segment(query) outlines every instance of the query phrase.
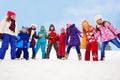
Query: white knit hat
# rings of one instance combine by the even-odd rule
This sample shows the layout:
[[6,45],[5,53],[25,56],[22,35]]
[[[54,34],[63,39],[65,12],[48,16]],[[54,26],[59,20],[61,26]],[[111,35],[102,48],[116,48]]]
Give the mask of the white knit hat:
[[31,26],[36,26],[34,27],[38,26],[35,24],[31,24]]
[[102,19],[103,22],[103,19],[101,15],[97,15],[97,17],[96,15],[94,19],[95,21],[95,22],[100,19]]

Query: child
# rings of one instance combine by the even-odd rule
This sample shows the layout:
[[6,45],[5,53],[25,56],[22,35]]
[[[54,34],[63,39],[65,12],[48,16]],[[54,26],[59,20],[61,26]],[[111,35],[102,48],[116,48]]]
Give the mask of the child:
[[61,30],[61,33],[59,37],[58,48],[58,55],[61,60],[64,56],[65,58],[66,53],[65,52],[65,46],[66,48],[65,42],[66,36],[65,29],[63,27]]
[[116,36],[120,34],[120,31],[114,27],[111,23],[107,21],[103,21],[103,20],[102,16],[99,15],[95,17],[95,20],[97,24],[96,31],[95,37],[96,35],[96,37],[100,36],[100,39],[102,43],[101,52],[101,59],[99,60],[103,61],[105,58],[105,49],[108,43],[110,42],[117,46],[119,49],[120,47],[120,43],[116,38],[118,37]]
[[90,51],[92,50],[93,61],[98,61],[98,45],[97,38],[94,37],[95,30],[96,29],[92,27],[87,20],[83,20],[82,22],[82,26],[84,35],[86,35],[86,42],[87,40],[86,48],[85,57],[85,61],[90,61]]
[[58,46],[57,42],[58,40],[58,36],[56,32],[55,33],[55,28],[53,24],[51,24],[49,28],[49,33],[46,38],[48,39],[48,43],[46,55],[46,58],[49,59],[50,52],[52,48],[53,45],[56,52],[57,57],[58,59]]
[[40,30],[37,35],[37,36],[41,37],[37,40],[36,49],[35,47],[36,53],[37,55],[38,51],[40,48],[41,46],[42,55],[42,59],[45,59],[45,51],[46,41],[46,37],[47,33],[44,26],[41,26]]
[[2,45],[0,49],[0,59],[3,60],[5,56],[5,54],[9,46],[10,43],[11,49],[11,53],[10,51],[11,55],[11,59],[14,60],[16,57],[16,38],[17,32],[16,19],[15,21],[16,17],[16,14],[12,11],[8,11],[7,16],[4,18],[0,24],[0,34],[3,34],[1,35],[2,41]]
[[35,39],[39,39],[39,36],[36,35],[36,25],[34,24],[32,24],[30,28],[29,27],[28,32],[30,37],[29,42],[30,40],[30,46],[32,49],[32,59],[35,59],[35,47],[36,43]]
[[19,59],[23,50],[24,53],[23,58],[27,60],[29,59],[29,56],[28,49],[30,45],[29,40],[29,35],[27,33],[27,28],[26,27],[22,27],[22,31],[18,34],[17,39],[17,48],[18,48],[16,52],[16,57]]
[[[67,45],[68,44],[67,51],[67,53],[65,57],[67,60],[70,52],[70,49],[74,46],[75,46],[78,56],[78,60],[81,60],[81,56],[80,47],[80,38],[79,37],[81,33],[76,27],[74,23],[73,25],[71,22],[69,22],[66,24],[67,28],[66,30],[67,36],[65,41]],[[70,36],[70,41],[68,42],[69,38]]]

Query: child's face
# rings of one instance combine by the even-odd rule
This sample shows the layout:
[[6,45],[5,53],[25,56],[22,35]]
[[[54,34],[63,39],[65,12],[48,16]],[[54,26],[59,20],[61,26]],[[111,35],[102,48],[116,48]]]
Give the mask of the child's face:
[[98,25],[101,25],[103,23],[102,19],[100,19],[96,21]]
[[54,30],[54,27],[51,27],[50,30]]
[[13,15],[9,17],[12,19],[15,20],[16,16],[17,15]]
[[66,25],[68,29],[71,25],[72,24],[66,24]]
[[35,29],[36,27],[32,25],[32,29]]
[[22,29],[22,32],[26,33],[27,31],[27,29]]
[[83,23],[84,28],[85,27],[88,27],[88,24],[87,23]]
[[43,31],[46,29],[42,28],[40,29]]

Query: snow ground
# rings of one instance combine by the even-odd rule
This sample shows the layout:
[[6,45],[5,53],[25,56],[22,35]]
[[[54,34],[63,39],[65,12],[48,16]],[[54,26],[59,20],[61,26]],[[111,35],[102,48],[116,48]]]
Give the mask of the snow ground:
[[[29,61],[23,60],[16,60],[12,61],[10,60],[9,49],[6,54],[5,60],[1,61],[0,62],[0,80],[120,80],[120,52],[118,51],[106,51],[106,59],[105,61],[93,62],[94,61],[86,62],[85,63],[84,58],[80,61],[77,60],[77,55],[75,50],[73,49],[72,49],[68,60],[60,60],[56,59],[56,57],[54,49],[53,48],[49,60],[42,60],[41,57],[41,50],[37,55],[37,59],[35,60],[30,59]],[[82,54],[82,58],[84,55],[85,50],[81,50]],[[31,49],[28,50],[31,52]],[[30,52],[30,56],[31,58],[31,54]]]

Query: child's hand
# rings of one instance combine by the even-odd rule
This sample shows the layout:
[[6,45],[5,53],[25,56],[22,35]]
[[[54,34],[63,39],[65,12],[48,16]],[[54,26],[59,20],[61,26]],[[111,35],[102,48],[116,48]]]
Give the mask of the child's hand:
[[45,34],[40,34],[39,37],[43,37],[44,35]]

